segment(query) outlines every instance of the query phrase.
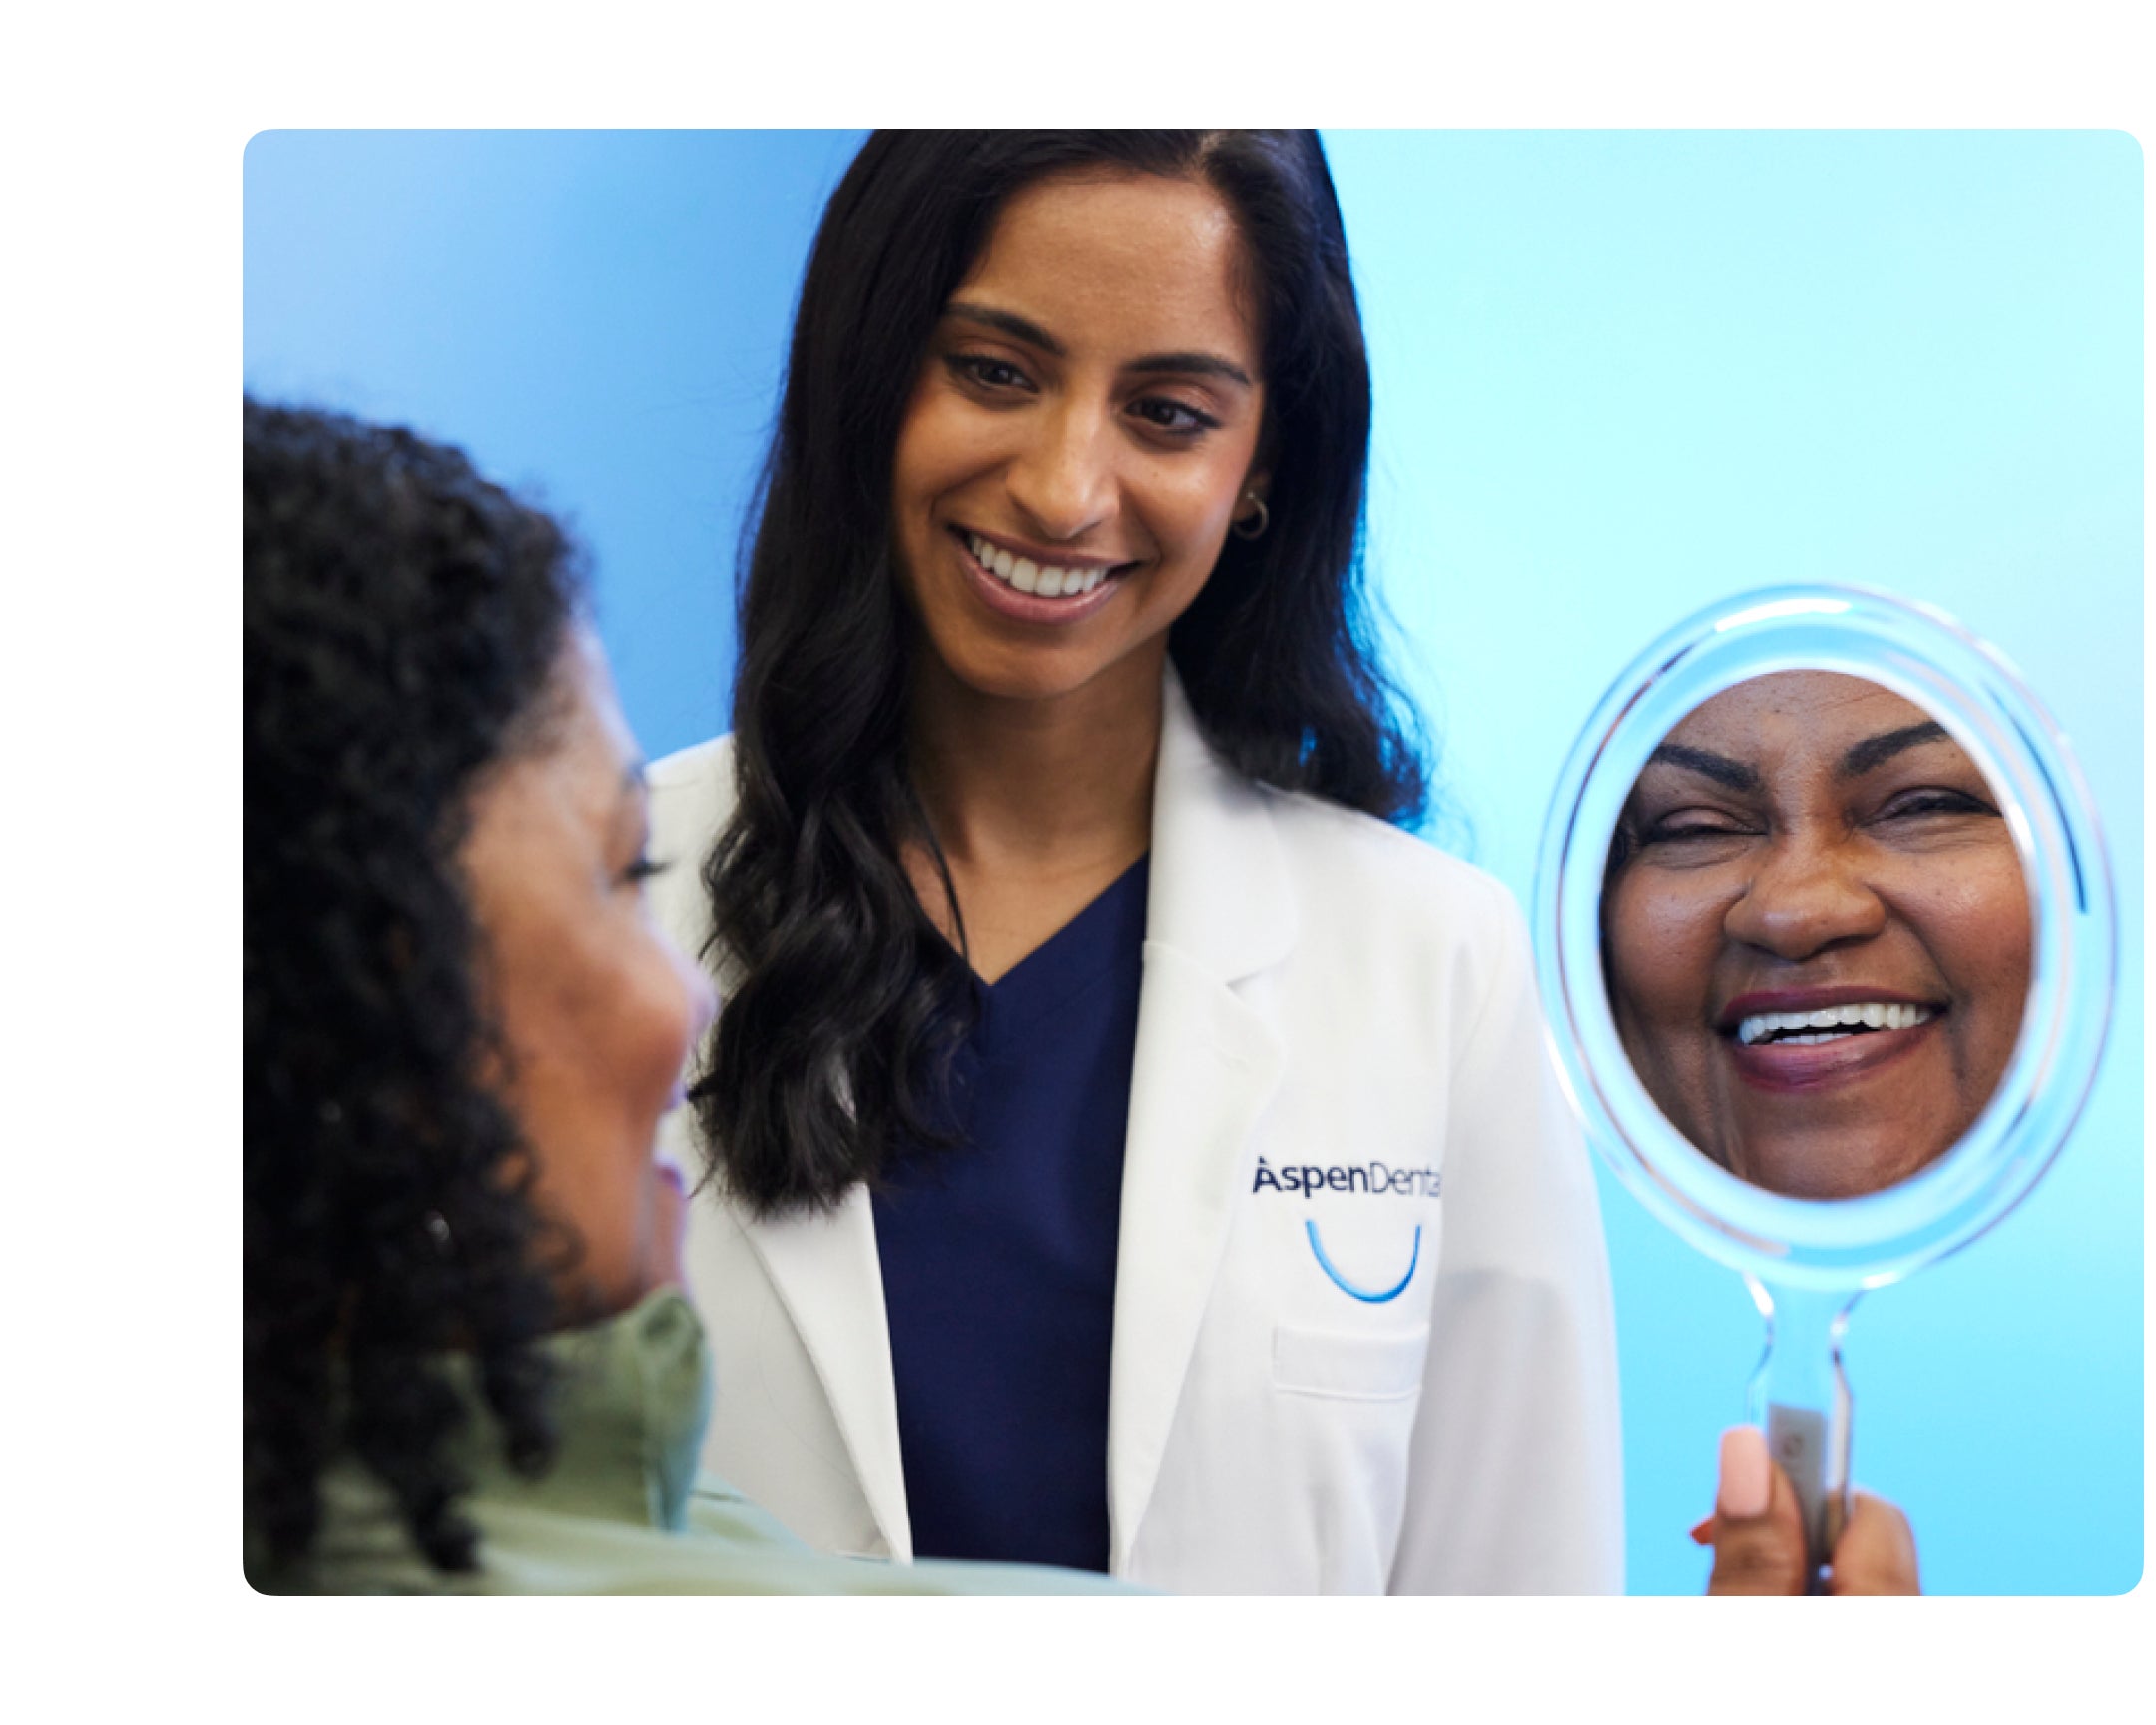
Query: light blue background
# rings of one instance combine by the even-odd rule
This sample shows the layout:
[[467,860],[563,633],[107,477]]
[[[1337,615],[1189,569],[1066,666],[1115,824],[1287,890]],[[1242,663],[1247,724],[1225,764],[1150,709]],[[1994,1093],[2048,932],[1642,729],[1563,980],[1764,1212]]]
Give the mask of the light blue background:
[[[1655,632],[1717,596],[1774,581],[1855,580],[1943,605],[2014,658],[2075,740],[2111,838],[2124,943],[2120,1011],[2094,1099],[2052,1175],[1998,1230],[1951,1261],[1860,1305],[1846,1351],[1857,1402],[1855,1475],[1910,1512],[1929,1589],[1950,1592],[2121,1592],[2142,1573],[2142,158],[2121,133],[1347,133],[1327,134],[1365,313],[1377,395],[1369,553],[1410,680],[1439,734],[1448,813],[1435,834],[1526,895],[1547,793],[1575,730],[1605,685]],[[596,554],[602,624],[633,724],[654,756],[723,728],[732,665],[731,572],[743,511],[769,424],[795,288],[817,214],[859,134],[269,134],[245,155],[245,371],[252,391],[414,424],[566,515]],[[1683,1531],[1711,1505],[1716,1432],[1739,1415],[1760,1325],[1735,1275],[1687,1253],[1605,1178],[1624,1388],[1631,1589],[1694,1592],[1706,1565]]]

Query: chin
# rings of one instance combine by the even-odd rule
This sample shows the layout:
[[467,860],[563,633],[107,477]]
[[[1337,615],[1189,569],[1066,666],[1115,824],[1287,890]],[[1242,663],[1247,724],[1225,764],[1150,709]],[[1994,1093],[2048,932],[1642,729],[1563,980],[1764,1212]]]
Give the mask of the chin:
[[1823,1145],[1808,1141],[1764,1147],[1756,1154],[1743,1157],[1746,1167],[1734,1169],[1741,1177],[1781,1195],[1810,1200],[1833,1200],[1869,1195],[1896,1185],[1937,1159],[1954,1140],[1912,1155],[1901,1138],[1888,1138],[1854,1147],[1839,1135]]
[[1066,656],[1049,648],[1035,651],[984,656],[969,660],[963,656],[943,656],[943,662],[953,680],[978,695],[992,699],[1025,702],[1050,701],[1083,689],[1102,668],[1074,665]]

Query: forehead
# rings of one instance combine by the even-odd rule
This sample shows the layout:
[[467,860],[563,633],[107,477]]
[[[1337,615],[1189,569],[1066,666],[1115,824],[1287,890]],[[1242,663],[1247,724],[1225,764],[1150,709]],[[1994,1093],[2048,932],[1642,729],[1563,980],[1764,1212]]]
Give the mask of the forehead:
[[565,640],[543,696],[530,746],[502,765],[481,803],[482,814],[492,807],[496,826],[602,826],[613,818],[627,788],[627,776],[638,761],[633,738],[622,715],[602,648],[588,630],[578,625]]
[[1006,203],[959,291],[960,296],[989,298],[1040,323],[1059,339],[1128,347],[1131,354],[1176,351],[1202,345],[1255,367],[1258,346],[1247,292],[1244,242],[1235,216],[1221,196],[1200,181],[1106,171],[1057,175],[1025,187]]
[[1925,723],[1931,716],[1915,704],[1868,680],[1827,672],[1788,672],[1755,678],[1713,697],[1691,713],[1670,732],[1667,742],[1710,751],[1741,761],[1798,752],[1838,757],[1851,746],[1866,739]]

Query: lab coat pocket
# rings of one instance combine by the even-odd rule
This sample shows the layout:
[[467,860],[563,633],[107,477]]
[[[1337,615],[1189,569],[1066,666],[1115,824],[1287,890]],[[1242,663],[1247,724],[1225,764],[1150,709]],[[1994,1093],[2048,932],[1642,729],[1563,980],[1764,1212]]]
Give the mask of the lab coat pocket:
[[1401,1401],[1415,1396],[1422,1381],[1430,1334],[1428,1325],[1386,1334],[1319,1330],[1279,1324],[1274,1335],[1273,1380],[1278,1389],[1302,1395],[1363,1401]]

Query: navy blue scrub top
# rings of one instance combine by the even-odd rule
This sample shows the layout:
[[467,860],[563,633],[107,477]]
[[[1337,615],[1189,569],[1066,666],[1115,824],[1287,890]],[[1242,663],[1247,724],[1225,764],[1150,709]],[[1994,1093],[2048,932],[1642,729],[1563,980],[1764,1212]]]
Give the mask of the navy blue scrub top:
[[903,1149],[872,1206],[888,1319],[905,1486],[915,1555],[1034,1562],[1101,1571],[1108,1569],[1107,1419],[1120,1190],[1141,975],[1149,864],[1143,857],[1096,900],[992,985],[975,982],[980,1018],[953,1065],[953,1107],[967,1142],[948,1150]]

